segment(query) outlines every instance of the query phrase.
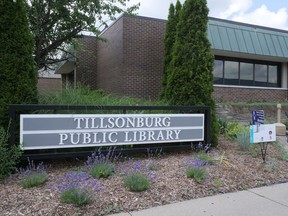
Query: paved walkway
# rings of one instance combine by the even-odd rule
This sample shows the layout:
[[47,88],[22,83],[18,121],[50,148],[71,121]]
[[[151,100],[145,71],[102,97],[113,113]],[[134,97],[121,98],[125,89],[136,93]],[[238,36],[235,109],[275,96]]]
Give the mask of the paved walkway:
[[223,194],[214,196],[197,199],[161,206],[148,209],[136,212],[124,213],[117,214],[113,216],[186,216],[288,216],[288,183],[281,184],[253,189],[232,193]]

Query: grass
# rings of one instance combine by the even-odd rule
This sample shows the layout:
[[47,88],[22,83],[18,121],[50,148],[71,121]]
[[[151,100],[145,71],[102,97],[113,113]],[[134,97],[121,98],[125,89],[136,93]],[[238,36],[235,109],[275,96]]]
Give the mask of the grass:
[[281,103],[282,106],[288,106],[288,102],[283,102],[283,101],[281,102],[224,102],[218,103],[216,104],[223,105],[240,106],[275,106],[280,103]]
[[[75,88],[71,86],[66,89],[62,92],[52,92],[39,96],[39,104],[51,104],[74,105],[99,105],[103,106],[107,105],[112,106],[140,106],[138,105],[145,106],[167,106],[168,104],[162,101],[151,101],[143,100],[127,97],[114,96],[106,93],[102,90],[91,90],[89,87],[80,85]],[[113,111],[96,111],[99,113],[110,113]],[[143,111],[128,111],[128,113],[138,113]],[[88,110],[83,113],[95,113],[95,111],[88,111]],[[145,111],[145,113],[153,113],[153,111]],[[119,113],[123,111],[114,111],[114,113]],[[69,113],[73,113],[72,109]],[[79,111],[76,112],[79,113]]]

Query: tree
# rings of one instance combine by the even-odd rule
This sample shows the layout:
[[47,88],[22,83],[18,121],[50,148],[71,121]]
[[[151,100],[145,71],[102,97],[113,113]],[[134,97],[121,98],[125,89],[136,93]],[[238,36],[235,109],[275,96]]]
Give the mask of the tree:
[[32,56],[33,50],[33,41],[32,36],[29,30],[28,21],[26,15],[24,0],[1,0],[0,5],[0,66],[0,126],[8,127],[8,104],[29,103],[37,103],[37,79],[34,61]]
[[166,25],[166,29],[164,43],[164,62],[163,77],[162,88],[161,97],[165,99],[165,94],[166,90],[168,73],[169,73],[169,68],[172,58],[172,49],[175,42],[176,34],[176,27],[179,20],[180,13],[182,6],[179,0],[178,0],[176,4],[176,8],[171,2],[169,9],[168,20]]
[[215,112],[215,104],[212,97],[213,87],[213,71],[214,57],[211,51],[211,45],[207,37],[208,11],[206,0],[186,0],[182,8],[178,25],[177,26],[176,40],[173,49],[173,56],[171,64],[171,72],[169,75],[167,85],[167,96],[171,105],[206,105],[211,107],[212,111],[212,140],[213,144],[217,144],[218,131],[218,127]]
[[84,31],[88,31],[93,33],[97,36],[99,36],[101,29],[107,27],[107,22],[110,20],[114,20],[116,15],[120,13],[131,13],[138,9],[139,4],[134,5],[126,9],[124,8],[129,0],[80,0],[63,0],[59,1],[45,0],[28,0],[27,7],[31,31],[33,33],[35,44],[34,56],[38,69],[49,68],[56,63],[67,60],[64,56],[69,56],[64,54],[70,54],[68,47],[72,44],[75,37],[79,37],[80,33]]

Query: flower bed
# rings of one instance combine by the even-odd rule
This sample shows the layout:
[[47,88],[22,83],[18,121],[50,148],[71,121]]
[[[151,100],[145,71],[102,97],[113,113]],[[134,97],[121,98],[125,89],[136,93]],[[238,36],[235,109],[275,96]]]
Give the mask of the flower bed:
[[[15,174],[4,181],[0,183],[0,198],[1,196],[0,209],[1,215],[69,215],[86,213],[88,215],[105,215],[122,211],[129,212],[201,197],[241,190],[288,181],[287,162],[283,160],[282,153],[277,145],[273,144],[268,146],[267,159],[267,163],[263,164],[259,146],[256,146],[247,152],[243,152],[236,143],[221,138],[218,149],[213,149],[210,155],[215,159],[215,163],[205,163],[205,169],[207,172],[207,178],[202,183],[198,183],[195,179],[186,177],[187,163],[192,164],[188,161],[196,157],[196,153],[192,151],[178,153],[164,154],[160,157],[144,157],[140,159],[128,160],[120,163],[116,162],[116,166],[115,173],[107,178],[101,178],[96,182],[101,186],[101,190],[95,190],[93,196],[93,200],[84,205],[79,206],[72,204],[68,204],[61,202],[61,194],[59,190],[51,190],[50,183],[55,179],[62,179],[66,177],[67,173],[77,173],[86,172],[90,177],[85,176],[85,179],[92,178],[87,171],[87,166],[81,161],[46,161],[43,163],[48,165],[46,170],[49,181],[37,187],[27,188],[23,188],[19,182],[20,178],[19,174]],[[127,170],[123,170],[123,167],[127,167],[136,162],[136,166],[146,164],[146,175],[150,176],[151,183],[149,189],[139,192],[130,191],[124,184],[124,177],[128,175]],[[153,168],[149,167],[153,163]],[[136,169],[134,165],[132,169]]]

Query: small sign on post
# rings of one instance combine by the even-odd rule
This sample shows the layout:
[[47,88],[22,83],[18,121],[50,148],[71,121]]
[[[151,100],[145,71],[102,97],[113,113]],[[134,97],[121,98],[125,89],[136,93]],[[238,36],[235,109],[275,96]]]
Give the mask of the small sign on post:
[[264,124],[264,110],[253,110],[252,113],[252,124],[257,126],[257,133],[259,130],[259,128],[261,124]]
[[266,160],[266,154],[269,141],[270,142],[276,141],[276,128],[275,124],[264,124],[264,111],[262,110],[253,110],[252,113],[252,124],[254,124],[250,126],[250,143],[259,143],[261,148],[262,158],[265,164]]

